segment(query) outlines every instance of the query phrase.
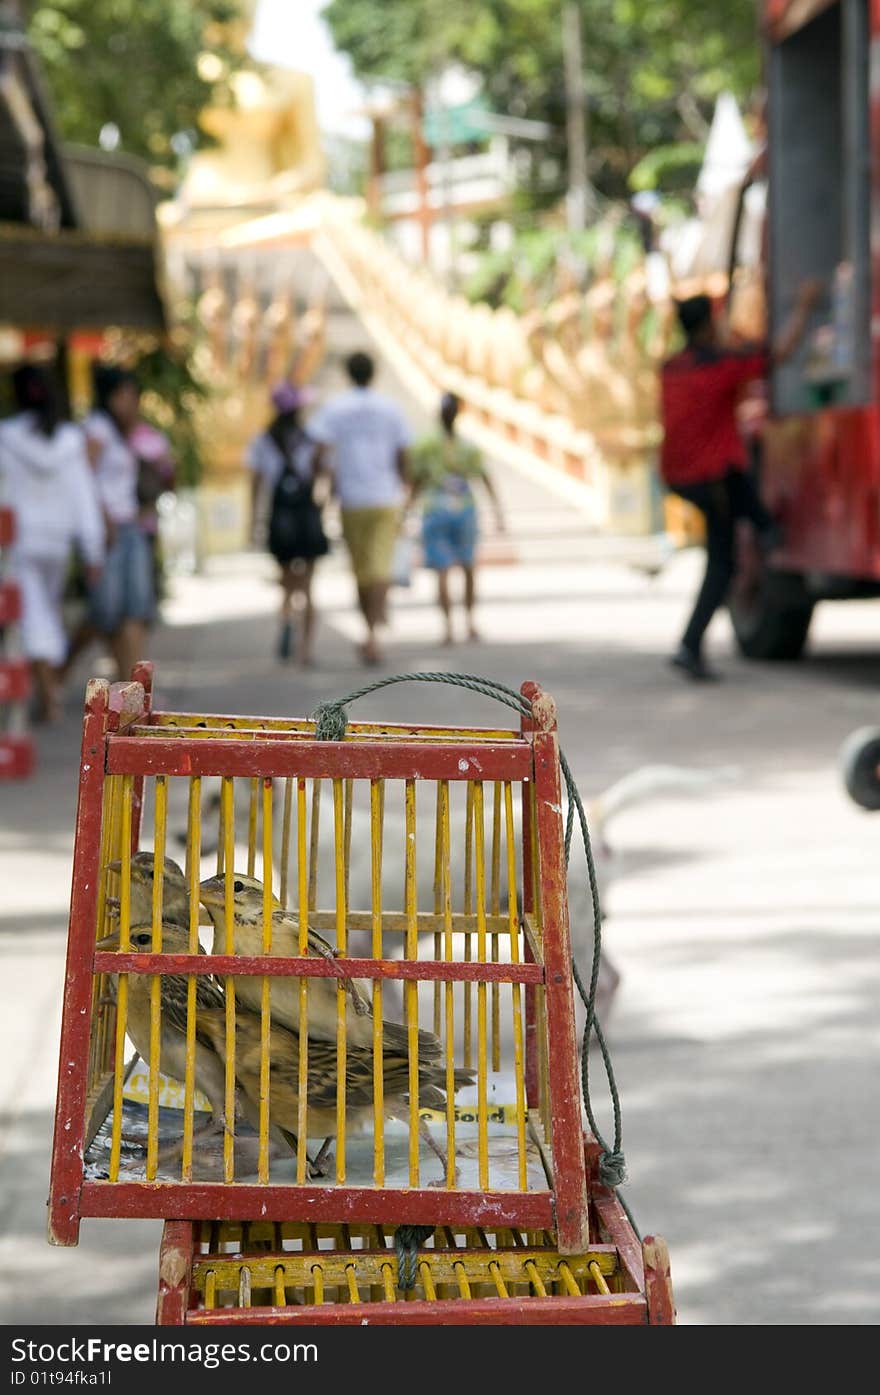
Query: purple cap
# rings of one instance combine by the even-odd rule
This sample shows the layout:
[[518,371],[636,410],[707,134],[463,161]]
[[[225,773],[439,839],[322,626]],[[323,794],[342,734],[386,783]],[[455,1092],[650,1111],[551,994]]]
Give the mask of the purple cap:
[[287,381],[282,381],[274,386],[271,391],[271,402],[279,412],[291,412],[303,407],[315,400],[314,390],[306,386],[299,386]]

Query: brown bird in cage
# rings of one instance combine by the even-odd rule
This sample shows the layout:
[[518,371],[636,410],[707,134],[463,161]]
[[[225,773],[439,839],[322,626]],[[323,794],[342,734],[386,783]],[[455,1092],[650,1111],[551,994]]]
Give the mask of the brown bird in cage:
[[[272,1022],[269,1031],[269,1114],[271,1125],[279,1130],[292,1149],[296,1150],[299,1121],[299,1035]],[[307,1135],[325,1139],[315,1164],[323,1159],[329,1141],[336,1136],[338,1060],[336,1044],[328,1041],[308,1038],[307,1085]],[[237,1082],[248,1105],[244,1112],[253,1124],[259,1112],[262,1026],[260,1016],[245,1010],[236,1013],[235,1034],[235,1070]],[[374,1057],[372,1048],[347,1045],[345,1068],[347,1129],[357,1133],[374,1115]],[[446,1067],[440,1040],[431,1033],[419,1033],[418,1060],[419,1106],[443,1111],[446,1107]],[[409,1060],[405,1049],[384,1049],[382,1059],[385,1116],[407,1120],[409,1116]],[[210,1040],[219,1056],[226,1060],[226,1013],[215,1010],[199,1013],[199,1032]],[[421,1118],[418,1131],[440,1159],[446,1171],[447,1158]],[[474,1084],[474,1072],[459,1068],[454,1071],[454,1090]]]
[[[131,926],[151,924],[153,909],[153,887],[155,867],[154,852],[142,851],[134,854],[130,861],[130,922]],[[165,857],[164,866],[161,917],[163,922],[188,927],[190,915],[189,885],[184,871],[173,859]],[[120,902],[118,897],[106,897],[106,904],[111,918],[118,919]],[[117,860],[107,864],[105,870],[119,874],[123,864]]]
[[[362,979],[309,978],[307,1033],[310,1039],[336,1042],[338,1029],[337,986],[343,984],[351,1004],[346,1015],[346,1035],[348,1043],[373,1050],[373,1022],[369,984]],[[263,886],[258,880],[235,872],[232,885],[234,914],[233,927],[235,954],[259,957],[263,952]],[[271,981],[270,1000],[272,1021],[297,1033],[300,1027],[300,980],[288,976]],[[200,896],[214,923],[213,954],[224,954],[226,942],[225,881],[222,873],[201,883]],[[275,908],[272,914],[272,956],[299,957],[299,921],[295,912]],[[239,975],[235,979],[236,998],[255,1013],[261,1010],[261,978]],[[385,1049],[406,1052],[408,1036],[406,1025],[383,1020],[383,1041]],[[314,929],[308,927],[308,955],[338,960],[338,951]],[[431,1033],[419,1032],[419,1049],[430,1051],[437,1040]]]
[[[196,1006],[195,1085],[209,1100],[212,1113],[209,1130],[225,1129],[225,1066],[213,1046],[213,1037],[200,1029],[200,1013],[216,1011],[225,1012],[225,995],[220,985],[205,974],[196,977]],[[160,978],[160,1055],[155,1067],[164,1075],[181,1082],[185,1081],[188,977],[162,974]],[[136,1049],[147,1065],[151,1065],[150,975],[131,973],[128,977],[128,1000],[126,1031]],[[163,921],[161,929],[161,953],[188,954],[190,950],[188,933],[181,925]],[[135,953],[151,953],[153,942],[150,924],[131,927],[130,950]],[[98,941],[96,948],[103,951],[121,951],[119,929]]]

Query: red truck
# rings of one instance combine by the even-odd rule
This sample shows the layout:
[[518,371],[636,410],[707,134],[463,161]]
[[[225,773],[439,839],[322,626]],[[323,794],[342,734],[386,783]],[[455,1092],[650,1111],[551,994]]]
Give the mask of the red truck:
[[880,0],[763,0],[767,143],[742,189],[731,242],[730,309],[734,323],[738,295],[754,302],[756,283],[762,284],[769,333],[785,321],[798,285],[806,278],[820,278],[824,291],[807,335],[794,356],[771,370],[766,417],[756,439],[756,464],[763,496],[783,525],[785,544],[767,567],[748,553],[731,593],[730,610],[740,650],[756,659],[795,659],[802,653],[817,601],[880,596]]

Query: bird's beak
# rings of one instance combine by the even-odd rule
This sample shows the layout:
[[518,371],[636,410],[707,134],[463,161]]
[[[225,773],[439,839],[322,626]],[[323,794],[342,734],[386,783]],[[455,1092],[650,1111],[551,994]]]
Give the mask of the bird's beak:
[[117,930],[109,935],[97,941],[95,948],[99,951],[114,951],[120,949],[120,932]]
[[[145,880],[144,875],[138,866],[130,862],[129,865],[129,872],[131,881],[140,884]],[[121,874],[122,864],[121,860],[115,860],[105,865],[105,871]]]
[[222,906],[225,902],[225,875],[218,875],[201,882],[199,892],[199,900],[207,906]]

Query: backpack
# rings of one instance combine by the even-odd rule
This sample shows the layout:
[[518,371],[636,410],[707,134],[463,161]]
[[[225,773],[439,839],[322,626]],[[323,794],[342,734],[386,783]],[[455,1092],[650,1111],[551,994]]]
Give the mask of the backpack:
[[313,500],[311,481],[303,481],[295,467],[294,453],[297,448],[312,445],[306,433],[300,432],[292,444],[288,439],[282,444],[276,441],[284,455],[284,466],[274,489],[270,508],[268,534],[268,549],[282,564],[297,559],[310,560],[326,554],[329,550],[329,544],[323,529],[320,510]]

